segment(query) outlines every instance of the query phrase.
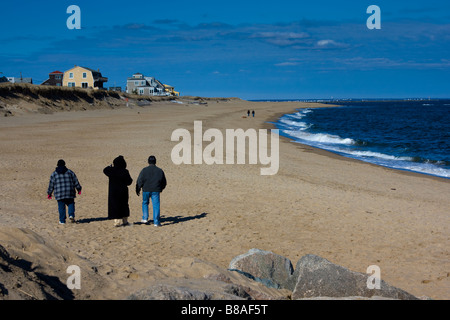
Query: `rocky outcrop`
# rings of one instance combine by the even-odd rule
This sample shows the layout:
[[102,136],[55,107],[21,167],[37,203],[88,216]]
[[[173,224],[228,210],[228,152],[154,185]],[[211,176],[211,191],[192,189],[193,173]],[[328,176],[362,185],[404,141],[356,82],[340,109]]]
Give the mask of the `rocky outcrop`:
[[[183,258],[173,261],[173,265],[164,267],[164,277],[157,277],[140,282],[138,287],[134,286],[123,288],[124,298],[130,300],[311,300],[333,299],[338,300],[374,300],[387,299],[406,300],[418,298],[401,289],[396,288],[381,280],[379,289],[368,289],[369,275],[352,271],[318,256],[310,254],[303,256],[297,263],[294,270],[289,259],[268,251],[253,249],[232,259],[228,269],[194,258]],[[74,255],[62,248],[49,244],[41,237],[30,230],[13,228],[1,228],[0,238],[4,246],[0,244],[0,300],[21,299],[39,300],[54,299],[100,299],[109,288],[119,289],[118,284],[109,284],[90,262]],[[67,277],[67,265],[79,265],[83,270],[83,290],[69,290],[65,281]]]
[[242,288],[237,285],[227,283],[222,281],[206,279],[167,279],[162,281],[158,281],[154,284],[146,288],[140,290],[130,295],[127,299],[130,300],[246,300],[250,298],[247,292]]
[[239,270],[252,276],[259,281],[266,284],[267,286],[277,288],[285,288],[292,291],[293,287],[291,284],[291,277],[294,270],[290,260],[274,253],[257,249],[250,249],[247,253],[237,256],[230,262],[229,267],[230,270]]
[[287,289],[292,291],[292,299],[298,299],[324,297],[337,298],[349,297],[372,298],[372,297],[404,300],[417,299],[416,297],[403,290],[394,287],[381,280],[379,289],[369,289],[367,284],[369,275],[352,271],[331,262],[321,257],[310,254],[303,256],[297,263],[294,271],[291,263],[288,259],[270,252],[256,249],[251,249],[250,251],[233,259],[230,264],[229,269],[236,270],[254,277],[262,283],[276,283],[280,288]]
[[293,292],[292,299],[297,299],[317,297],[334,297],[339,298],[343,297],[356,296],[370,298],[374,296],[403,300],[413,300],[417,298],[403,290],[394,287],[381,280],[379,288],[369,289],[367,284],[369,275],[352,271],[331,262],[321,257],[310,254],[301,258],[296,265],[295,271],[292,277],[296,282]]
[[[228,270],[221,271],[217,268],[218,273],[205,275],[203,279],[165,279],[157,282],[128,296],[128,299],[139,300],[248,300],[288,299],[299,300],[323,300],[327,299],[342,300],[412,300],[419,299],[401,289],[392,286],[381,280],[379,289],[370,289],[368,285],[369,275],[352,271],[316,255],[310,254],[304,256],[298,261],[294,270],[290,260],[272,252],[255,249],[251,249],[247,253],[237,256],[230,262]],[[265,291],[260,287],[266,287]]]

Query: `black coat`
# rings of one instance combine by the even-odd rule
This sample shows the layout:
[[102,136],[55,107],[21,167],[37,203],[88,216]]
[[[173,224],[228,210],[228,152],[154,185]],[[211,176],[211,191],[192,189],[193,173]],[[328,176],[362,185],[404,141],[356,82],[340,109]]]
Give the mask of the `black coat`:
[[155,165],[151,164],[140,171],[137,181],[136,186],[136,192],[139,193],[142,187],[143,192],[161,192],[166,188],[167,182],[164,171]]
[[122,167],[114,166],[107,166],[103,171],[105,175],[109,177],[108,209],[108,219],[120,219],[125,217],[129,217],[130,213],[128,202],[129,198],[128,186],[132,184],[133,181],[130,175],[128,170]]

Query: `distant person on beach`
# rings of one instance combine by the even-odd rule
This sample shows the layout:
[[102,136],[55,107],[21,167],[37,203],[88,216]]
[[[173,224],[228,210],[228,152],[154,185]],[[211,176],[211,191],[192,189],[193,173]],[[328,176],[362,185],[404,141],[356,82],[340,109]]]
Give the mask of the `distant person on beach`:
[[133,180],[130,175],[128,170],[126,169],[127,165],[124,157],[120,155],[113,160],[113,164],[103,169],[104,174],[109,177],[108,200],[108,219],[114,220],[114,226],[128,225],[128,217],[130,216],[129,203],[128,205],[129,195],[128,186],[132,184]]
[[156,159],[153,155],[148,158],[148,166],[142,169],[138,177],[136,184],[136,193],[139,197],[141,188],[143,192],[142,209],[143,212],[142,223],[148,223],[149,213],[149,202],[151,198],[153,209],[153,220],[154,226],[160,227],[160,194],[165,188],[167,184],[166,178],[163,170],[156,166]]
[[250,110],[248,110],[247,112],[248,118],[250,115]]
[[47,198],[52,199],[53,192],[58,204],[59,220],[59,224],[65,224],[66,218],[66,205],[68,208],[68,213],[70,221],[74,223],[75,221],[75,206],[76,190],[80,196],[82,188],[75,173],[67,168],[64,160],[60,159],[57,163],[55,171],[51,174],[47,194],[48,194]]
[[252,111],[252,115],[254,118],[255,114],[255,111],[253,109]]

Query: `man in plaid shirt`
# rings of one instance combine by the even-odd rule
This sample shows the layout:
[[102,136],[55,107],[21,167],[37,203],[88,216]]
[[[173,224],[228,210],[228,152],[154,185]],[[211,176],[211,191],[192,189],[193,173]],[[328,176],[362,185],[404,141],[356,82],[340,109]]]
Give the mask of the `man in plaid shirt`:
[[69,218],[71,222],[75,222],[75,203],[74,199],[76,196],[75,188],[80,195],[82,188],[74,172],[68,169],[65,165],[65,160],[58,160],[57,167],[51,175],[47,193],[48,195],[48,199],[52,199],[52,194],[54,191],[54,196],[58,203],[59,219],[59,224],[64,224],[66,219],[66,205],[68,208]]

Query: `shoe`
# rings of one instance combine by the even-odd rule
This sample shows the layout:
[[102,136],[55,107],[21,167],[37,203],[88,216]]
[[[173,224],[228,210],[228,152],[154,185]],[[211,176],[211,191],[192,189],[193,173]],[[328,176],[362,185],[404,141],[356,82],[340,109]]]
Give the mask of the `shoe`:
[[161,224],[154,224],[155,227],[161,227]]
[[142,223],[147,224],[148,222],[148,220],[146,220],[142,219],[141,222]]
[[73,217],[69,217],[69,219],[71,223],[75,223],[75,218]]
[[64,222],[59,221],[59,224],[64,225],[66,223]]

